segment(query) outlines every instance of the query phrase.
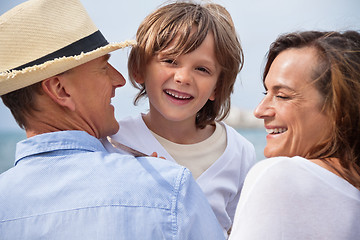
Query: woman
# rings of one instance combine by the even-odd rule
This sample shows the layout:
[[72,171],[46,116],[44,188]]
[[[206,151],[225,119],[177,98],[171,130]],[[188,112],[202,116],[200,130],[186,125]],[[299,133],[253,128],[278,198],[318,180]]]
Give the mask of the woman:
[[358,223],[360,216],[360,84],[360,34],[354,31],[340,32],[321,32],[312,31],[281,35],[270,47],[263,77],[263,83],[266,91],[264,98],[254,112],[256,117],[264,120],[264,125],[268,134],[264,155],[269,158],[255,165],[248,173],[237,209],[230,239],[360,239],[360,228]]

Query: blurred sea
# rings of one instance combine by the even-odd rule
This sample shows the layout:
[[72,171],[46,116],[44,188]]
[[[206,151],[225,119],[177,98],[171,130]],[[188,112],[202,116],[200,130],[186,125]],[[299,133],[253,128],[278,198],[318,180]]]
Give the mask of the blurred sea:
[[19,130],[17,131],[13,130],[5,131],[7,130],[4,130],[0,131],[0,174],[14,165],[16,143],[26,138],[26,136],[25,131],[21,131]]
[[[2,130],[4,131],[0,131],[0,173],[5,171],[14,165],[15,153],[16,143],[26,138],[26,135],[24,131],[6,131]],[[249,129],[238,129],[238,132],[254,144],[255,150],[256,150],[257,160],[260,160],[264,158],[263,154],[263,150],[266,144],[266,137],[265,139],[266,133],[263,128],[251,128]]]

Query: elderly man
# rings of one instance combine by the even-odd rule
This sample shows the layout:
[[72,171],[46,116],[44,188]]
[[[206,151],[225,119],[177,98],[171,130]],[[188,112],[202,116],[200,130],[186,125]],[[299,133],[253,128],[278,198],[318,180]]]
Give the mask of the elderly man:
[[109,44],[95,26],[78,0],[31,0],[17,6],[0,17],[0,95],[20,126],[25,129],[28,138],[17,144],[15,166],[4,173],[0,175],[0,239],[204,239],[222,239],[223,235],[218,223],[207,201],[188,170],[161,159],[150,157],[137,157],[116,153],[108,154],[98,139],[116,133],[119,127],[114,115],[114,107],[110,104],[116,88],[124,85],[125,81],[122,75],[108,63],[110,52],[131,45],[131,42]]

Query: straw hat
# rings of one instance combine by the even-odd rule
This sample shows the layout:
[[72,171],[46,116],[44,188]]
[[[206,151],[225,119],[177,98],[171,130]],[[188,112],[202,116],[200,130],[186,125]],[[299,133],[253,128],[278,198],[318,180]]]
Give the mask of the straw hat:
[[119,43],[108,43],[107,41],[94,24],[79,0],[30,0],[19,5],[0,16],[0,96],[15,90],[20,89],[70,69],[104,55],[112,51],[129,46],[134,44],[134,41],[127,41]]

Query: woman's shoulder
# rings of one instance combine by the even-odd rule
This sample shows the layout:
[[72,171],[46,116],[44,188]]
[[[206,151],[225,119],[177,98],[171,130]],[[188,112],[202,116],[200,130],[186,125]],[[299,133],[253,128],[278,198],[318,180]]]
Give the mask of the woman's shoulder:
[[270,184],[268,185],[277,184],[281,184],[285,183],[289,186],[291,183],[296,184],[300,178],[302,178],[310,173],[307,166],[308,160],[304,158],[300,157],[274,157],[263,160],[261,160],[252,167],[247,177],[248,181],[258,182],[260,181],[264,184]]
[[[314,194],[319,195],[337,194],[349,196],[356,199],[360,199],[359,191],[344,179],[331,172],[307,159],[300,157],[276,157],[262,160],[253,166],[246,178],[247,185],[251,185],[253,189],[268,189],[276,188],[286,192],[290,192],[296,189],[297,195],[300,195],[304,197]],[[275,192],[271,194],[276,194]]]
[[254,167],[265,170],[269,171],[270,170],[272,171],[278,169],[278,168],[291,167],[289,168],[296,167],[303,164],[308,160],[304,158],[298,156],[294,157],[278,156],[279,157],[274,157],[263,159],[265,160],[260,160]]

